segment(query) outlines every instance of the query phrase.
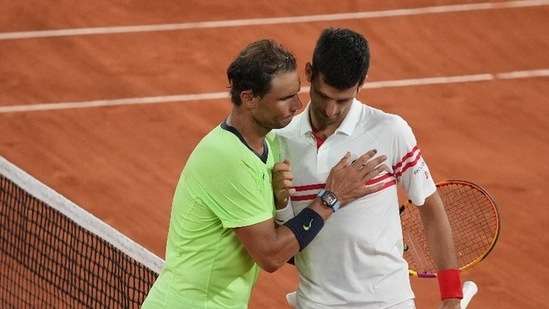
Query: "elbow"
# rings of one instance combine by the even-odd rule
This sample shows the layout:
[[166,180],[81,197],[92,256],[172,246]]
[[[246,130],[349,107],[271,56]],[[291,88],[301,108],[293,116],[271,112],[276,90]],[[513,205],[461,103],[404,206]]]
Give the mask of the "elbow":
[[265,265],[261,267],[261,269],[269,273],[273,273],[281,267],[277,267],[273,265],[270,265],[268,266]]
[[269,257],[262,260],[263,261],[258,261],[258,265],[259,265],[261,269],[269,273],[272,273],[276,271],[286,264],[286,260],[275,257]]

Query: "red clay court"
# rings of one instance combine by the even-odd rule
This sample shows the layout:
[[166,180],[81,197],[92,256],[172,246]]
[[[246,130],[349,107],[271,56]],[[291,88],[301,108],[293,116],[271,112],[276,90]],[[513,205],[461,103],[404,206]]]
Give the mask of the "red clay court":
[[[476,267],[463,273],[463,280],[475,280],[480,290],[468,308],[546,308],[548,303],[549,269],[547,261],[549,210],[546,206],[549,168],[544,155],[549,152],[549,35],[549,1],[484,1],[478,0],[360,1],[342,0],[337,3],[313,1],[171,1],[0,1],[0,155],[10,161],[159,256],[163,257],[173,192],[180,173],[192,149],[205,133],[223,120],[230,110],[225,70],[235,54],[247,43],[260,38],[277,39],[296,53],[302,76],[302,101],[308,102],[307,84],[303,72],[319,32],[326,27],[350,27],[369,38],[373,60],[367,82],[358,98],[367,104],[403,116],[412,127],[435,179],[468,179],[488,188],[499,204],[502,223],[500,239],[491,255]],[[285,294],[297,287],[297,276],[291,265],[273,274],[262,273],[252,296],[251,309],[285,308]],[[419,308],[436,308],[439,302],[436,280],[412,278]]]

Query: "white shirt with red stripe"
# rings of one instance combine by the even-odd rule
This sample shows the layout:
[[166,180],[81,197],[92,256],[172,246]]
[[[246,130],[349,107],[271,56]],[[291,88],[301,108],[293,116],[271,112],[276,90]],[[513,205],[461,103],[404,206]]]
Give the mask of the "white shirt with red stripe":
[[415,298],[410,286],[407,264],[403,257],[403,240],[399,212],[399,200],[396,184],[400,184],[407,197],[417,205],[422,205],[427,197],[435,192],[436,186],[422,157],[411,128],[401,117],[365,105],[355,99],[347,116],[334,134],[326,139],[318,149],[309,119],[309,106],[285,128],[277,131],[281,145],[281,159],[290,158],[297,193],[291,197],[295,215],[309,205],[324,185],[332,167],[337,164],[347,151],[351,152],[353,160],[371,149],[378,149],[378,155],[387,155],[387,171],[370,183],[385,182],[384,189],[359,199],[343,207],[330,217],[318,235],[304,250],[297,254],[295,260],[300,279],[297,295],[298,308],[304,309],[343,308],[387,308]]

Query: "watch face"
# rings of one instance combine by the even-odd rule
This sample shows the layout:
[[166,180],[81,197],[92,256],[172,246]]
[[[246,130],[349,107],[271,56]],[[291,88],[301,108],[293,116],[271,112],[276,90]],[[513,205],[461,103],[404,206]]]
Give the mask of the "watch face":
[[325,206],[333,207],[333,205],[337,202],[337,198],[334,193],[333,193],[329,191],[325,191],[321,198],[321,200],[327,205]]

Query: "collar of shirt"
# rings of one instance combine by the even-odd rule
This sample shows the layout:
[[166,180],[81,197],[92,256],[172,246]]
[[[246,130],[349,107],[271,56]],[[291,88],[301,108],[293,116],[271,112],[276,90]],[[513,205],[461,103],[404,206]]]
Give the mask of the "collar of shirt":
[[[361,108],[362,103],[355,98],[352,103],[349,111],[347,115],[341,124],[334,133],[336,134],[341,133],[347,135],[351,135],[355,129],[358,123],[360,118]],[[312,127],[310,121],[309,115],[310,105],[310,101],[309,103],[301,114],[304,117],[301,117],[299,125],[299,133],[301,136],[306,135],[310,135],[312,132]]]

